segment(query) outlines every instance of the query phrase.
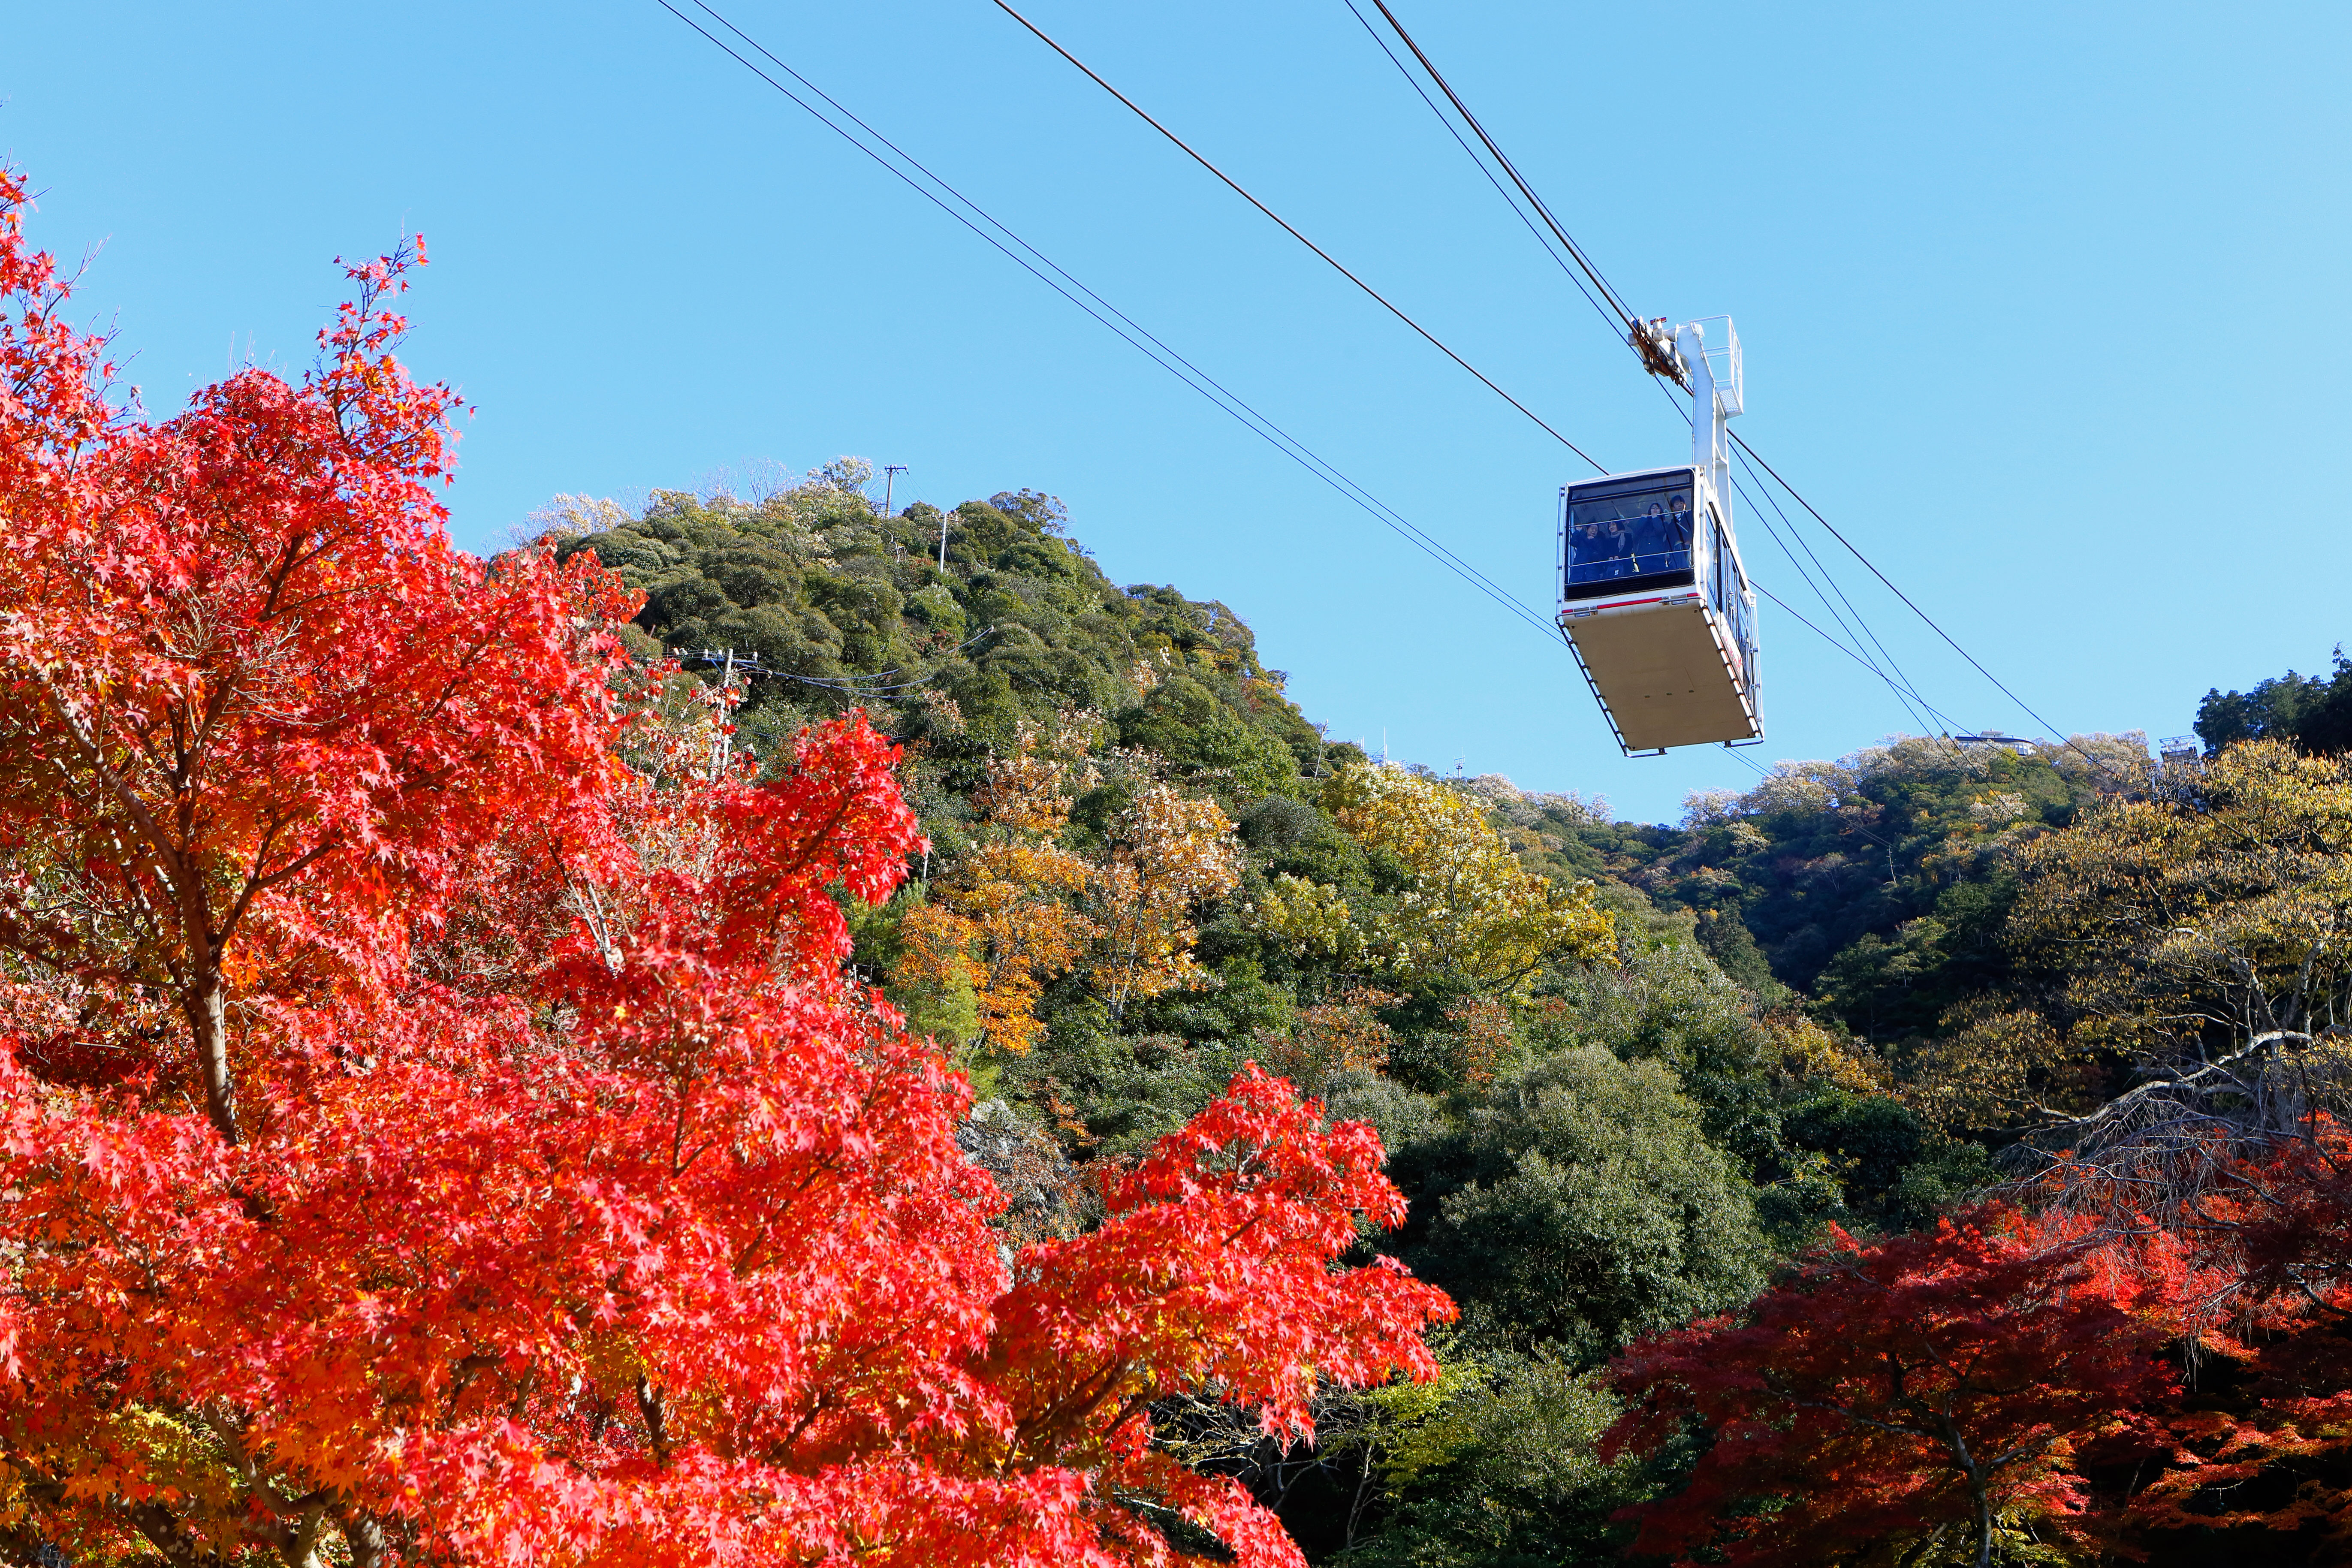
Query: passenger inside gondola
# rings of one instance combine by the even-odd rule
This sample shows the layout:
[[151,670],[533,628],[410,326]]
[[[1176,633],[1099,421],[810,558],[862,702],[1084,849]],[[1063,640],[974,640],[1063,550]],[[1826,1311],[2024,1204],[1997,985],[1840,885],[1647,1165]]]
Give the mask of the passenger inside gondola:
[[1588,513],[1570,530],[1570,584],[1580,584],[1603,580],[1607,575],[1607,543],[1598,517]]
[[1636,542],[1633,531],[1628,528],[1622,518],[1610,520],[1603,531],[1605,565],[1601,576],[1609,579],[1623,578],[1636,574]]
[[1651,501],[1638,527],[1635,545],[1638,573],[1646,574],[1687,569],[1690,564],[1690,534],[1687,504],[1683,497],[1672,497],[1675,509],[1670,513],[1661,502]]

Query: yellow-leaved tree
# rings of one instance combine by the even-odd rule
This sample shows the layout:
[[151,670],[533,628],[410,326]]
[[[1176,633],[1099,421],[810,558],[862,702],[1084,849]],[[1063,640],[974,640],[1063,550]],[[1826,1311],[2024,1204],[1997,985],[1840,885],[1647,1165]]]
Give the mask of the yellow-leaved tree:
[[1089,875],[1088,904],[1097,932],[1089,977],[1116,1021],[1130,1000],[1148,998],[1207,978],[1192,952],[1197,935],[1195,910],[1231,893],[1240,879],[1242,858],[1233,823],[1212,800],[1189,798],[1163,784],[1145,787],[1113,824],[1109,852]]
[[1384,852],[1407,873],[1407,885],[1390,896],[1353,904],[1337,888],[1280,876],[1250,911],[1258,928],[1302,951],[1346,960],[1360,953],[1369,963],[1407,979],[1451,973],[1490,994],[1515,991],[1545,964],[1563,959],[1592,960],[1612,952],[1613,919],[1594,905],[1588,883],[1562,886],[1526,868],[1488,820],[1482,804],[1440,781],[1391,766],[1353,766],[1339,771],[1325,786],[1322,803],[1347,833],[1368,850]]
[[[975,841],[950,872],[934,881],[927,902],[908,911],[901,927],[902,954],[893,981],[916,994],[956,999],[966,997],[974,1034],[960,1043],[1015,1056],[1028,1051],[1042,1029],[1034,1005],[1045,984],[1070,969],[1100,931],[1077,907],[1093,874],[1087,861],[1058,842],[1073,804],[1068,790],[1073,767],[1081,767],[1091,735],[1085,716],[1066,716],[1051,728],[1025,721],[1018,727],[1009,753],[991,761],[986,786],[974,796],[981,814]],[[934,1016],[954,1016],[951,1002]]]
[[2179,796],[2108,802],[2016,853],[2021,892],[2003,934],[2021,977],[2009,991],[1974,999],[1947,1019],[1948,1034],[1918,1056],[1906,1089],[1927,1111],[1957,1124],[2045,1126],[2070,1135],[2112,1136],[2116,1124],[2207,1131],[2224,1121],[2292,1120],[2352,1083],[2352,761],[2304,756],[2277,741],[2232,746]]

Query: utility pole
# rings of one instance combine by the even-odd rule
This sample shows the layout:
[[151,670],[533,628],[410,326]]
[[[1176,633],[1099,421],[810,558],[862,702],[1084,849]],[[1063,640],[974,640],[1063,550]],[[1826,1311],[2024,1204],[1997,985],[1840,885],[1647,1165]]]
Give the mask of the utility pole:
[[943,510],[940,514],[939,559],[939,569],[943,574],[947,569],[948,519],[950,514]]
[[893,515],[892,500],[896,475],[909,470],[906,465],[886,465],[886,500],[884,512],[886,518]]
[[[722,707],[719,714],[719,721],[713,741],[712,781],[715,784],[723,779],[731,755],[731,726],[727,722],[729,712]],[[730,647],[724,653],[724,666],[720,689],[722,694],[731,695],[736,668],[735,651]]]

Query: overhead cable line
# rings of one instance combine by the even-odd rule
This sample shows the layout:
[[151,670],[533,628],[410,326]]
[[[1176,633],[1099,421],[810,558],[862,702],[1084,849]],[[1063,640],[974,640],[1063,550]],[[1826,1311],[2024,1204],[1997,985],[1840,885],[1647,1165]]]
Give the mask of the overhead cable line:
[[1769,518],[1758,509],[1746,486],[1734,479],[1734,490],[1756,511],[1759,522],[1844,637],[1841,638],[1811,622],[1751,577],[1750,584],[1808,629],[1858,663],[1884,684],[1913,722],[1928,731],[1936,727],[1927,715],[1937,712],[1909,684],[1890,671],[1868,652],[1868,641],[1857,633]]
[[1882,681],[1886,679],[1885,673],[1873,665],[1865,655],[1813,622],[1762,584],[1750,578],[1750,585],[1776,606],[1826,643]]
[[1855,628],[1855,617],[1843,613],[1830,595],[1837,585],[1825,585],[1796,552],[1805,542],[1800,539],[1794,546],[1762,511],[1746,485],[1734,478],[1730,488],[1755,515],[1773,544],[1780,548],[1780,555],[1794,569],[1840,632],[1843,632],[1847,641],[1839,645],[1839,652],[1863,659],[1863,665],[1883,681],[1916,724],[1927,724],[1918,693],[1869,652],[1871,638]]
[[939,188],[933,191],[668,1],[656,3],[958,222],[1187,385],[1358,506],[1552,641],[1558,635],[1551,624],[1440,542],[1341,472],[1139,325],[803,76],[703,0],[693,2],[721,26]]
[[1474,152],[1452,121],[1435,104],[1414,75],[1358,7],[1354,0],[1343,1],[1374,42],[1503,199],[1548,255],[1604,320],[1617,325],[1621,318],[1613,303],[1604,303],[1583,277],[1508,195],[1486,162]]
[[[1894,679],[1930,712],[1936,711],[1903,670],[1892,652],[1812,547],[1810,541],[1780,505],[1779,499],[1757,474],[1751,462],[1745,453],[1736,453],[1740,466],[1748,469],[1748,477],[1757,492],[1761,494],[1804,552],[1822,580],[1836,595],[1853,623],[1876,649],[1879,658],[1893,673]],[[1770,521],[1759,510],[1757,514],[1770,531]],[[1740,494],[1747,497],[1748,491],[1742,488]],[[1844,617],[1840,617],[1840,625],[1845,625]],[[1947,719],[1947,729],[1952,728]],[[1754,509],[1752,499],[1749,505]],[[1776,543],[1779,537],[1775,532]]]
[[[1591,258],[1568,233],[1562,225],[1484,126],[1458,92],[1454,89],[1429,55],[1417,42],[1385,0],[1372,0],[1374,4],[1395,34],[1443,93],[1464,122],[1468,125],[1496,164],[1502,168],[1526,200],[1528,205],[1533,207],[1563,247],[1567,248],[1584,276],[1580,279],[1574,271],[1568,274],[1589,300],[1594,302],[1591,289],[1585,288],[1584,278],[1590,278],[1593,288],[1599,288],[1610,301],[1610,310],[1604,312],[1604,318],[1612,320],[1612,325],[1622,325],[1631,332],[1639,321]],[[1879,668],[1878,660],[1864,656],[1861,661],[1891,688],[1899,701],[1925,729],[1929,725],[1919,710],[1935,711],[1925,700],[1916,687],[1901,670],[1897,662],[1864,616],[1814,553],[1801,531],[1791,522],[1789,533],[1812,560],[1822,579],[1844,604],[1846,612],[1859,630],[1859,636],[1850,631],[1858,646],[1865,640],[1877,648],[1879,656],[1885,660],[1885,668]],[[1520,205],[1495,177],[1493,173],[1463,139],[1454,121],[1445,115],[1421,88],[1420,84],[1365,17],[1354,0],[1343,0],[1351,13],[1413,89],[1417,95],[1462,149],[1523,224],[1558,265],[1559,258],[1554,247],[1535,226]],[[1846,617],[1828,603],[1827,595],[1812,582],[1811,574],[1776,531],[1771,530],[1769,522],[1759,510],[1758,515],[1800,574],[1823,600],[1824,607],[1843,626]],[[1687,410],[1682,408],[1660,379],[1654,375],[1652,379],[1659,382],[1660,390],[1687,423],[1690,416]],[[1766,489],[1765,495],[1778,510],[1778,502]],[[1645,356],[1643,360],[1646,370],[1649,364]],[[1763,488],[1759,479],[1759,488]]]
[[1732,750],[1728,752],[1743,764],[1757,773],[1759,779],[1769,780],[1774,775],[1765,766],[1748,756],[1744,751]]
[[[1814,563],[1811,572],[1758,505],[1748,487],[1740,484],[1736,475],[1732,477],[1733,489],[1748,506],[1770,537],[1832,619],[1858,647],[1866,644],[1876,647],[1885,663],[1845,646],[1802,616],[1795,616],[1799,622],[1851,658],[1854,658],[1884,683],[1910,717],[1925,731],[1932,731],[1940,722],[1948,731],[1960,728],[1931,703],[1904,672],[1875,631],[1827,568],[1769,488],[1755,474],[1751,465],[1748,472],[1757,492],[1761,493],[1786,526],[1788,534]],[[1686,426],[1692,423],[1692,410],[1674,395],[1660,377],[1650,378]],[[1845,606],[1844,615],[1829,600],[1829,594],[1833,592]],[[1759,582],[1752,584],[1780,604]],[[1352,0],[1346,0],[1353,10]],[[1517,204],[1510,203],[1516,212]],[[1815,581],[1815,570],[1821,581]],[[1747,464],[1744,455],[1739,461]]]
[[[1560,647],[1557,626],[1315,453],[1097,293],[808,79],[703,0],[693,0],[698,8],[930,183],[935,193],[667,0],[656,3],[967,228],[1252,431],[1542,635],[1550,646]],[[1413,322],[1232,181],[1223,181],[1454,359],[1601,471],[1608,470]],[[1792,616],[1870,669],[1869,661],[1791,610]],[[1102,80],[1040,32],[1036,35],[1098,83]],[[1184,145],[1139,109],[1135,110],[1180,146]],[[870,688],[863,694],[880,695],[898,688]],[[960,213],[939,191],[970,212]],[[1102,83],[1132,110],[1136,106]],[[1776,605],[1787,605],[1758,584]]]
[[1612,305],[1620,324],[1631,331],[1639,323],[1637,318],[1542,201],[1383,0],[1372,1],[1453,106],[1584,272]]
[[1419,322],[1310,239],[1028,19],[1004,0],[992,0],[997,6],[1146,122],[1166,139],[1433,346],[1600,472],[1608,473],[1605,467],[1423,326]]
[[[874,677],[827,678],[803,675],[766,666],[753,654],[738,655],[733,648],[674,649],[673,655],[682,662],[691,660],[723,668],[730,679],[736,675],[778,679],[860,698],[887,697],[921,688],[945,672],[942,668],[902,682],[884,679],[905,672],[896,669],[879,672]],[[975,637],[946,653],[949,658],[980,639]],[[998,629],[992,626],[987,632]]]
[[[1819,601],[1830,618],[1853,645],[1863,661],[1882,681],[1924,731],[1932,731],[1939,721],[1947,731],[1954,727],[1905,674],[1879,637],[1812,551],[1811,547],[1760,479],[1751,475],[1746,484],[1734,475],[1732,488]],[[1782,527],[1778,526],[1754,498],[1759,492],[1780,515]],[[1813,562],[1811,569],[1798,552]]]
[[1881,571],[1748,445],[1735,433],[1730,439],[1876,577],[1942,639],[2000,691],[2090,763],[2119,784],[2130,784],[2110,764],[2098,758],[2040,713],[1990,671]]

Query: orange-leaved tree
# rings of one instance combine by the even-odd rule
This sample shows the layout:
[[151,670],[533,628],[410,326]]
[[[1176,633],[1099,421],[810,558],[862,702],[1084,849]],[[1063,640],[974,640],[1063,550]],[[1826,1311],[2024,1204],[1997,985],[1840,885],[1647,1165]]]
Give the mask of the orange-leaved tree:
[[100,345],[61,325],[62,289],[21,237],[22,183],[0,174],[0,524],[15,570],[0,589],[0,1548],[21,1560],[188,1563],[1158,1563],[1202,1560],[1153,1521],[1183,1519],[1253,1565],[1299,1561],[1276,1523],[1234,1484],[1177,1468],[1152,1445],[1147,1405],[1177,1392],[1239,1402],[1295,1434],[1318,1376],[1360,1384],[1433,1370],[1419,1333],[1445,1299],[1394,1268],[1336,1268],[1360,1220],[1400,1217],[1376,1141],[1254,1073],[1112,1185],[1101,1229],[1003,1260],[987,1220],[1003,1200],[954,1142],[968,1091],[872,992],[849,981],[843,900],[886,899],[921,839],[896,784],[897,752],[857,716],[802,733],[779,778],[711,765],[706,719],[669,720],[611,636],[630,604],[595,566],[523,553],[484,564],[450,547],[429,484],[446,466],[447,393],[413,384],[393,356],[404,256],[371,265],[302,383],[248,370],[156,424],[109,403]]
[[991,759],[985,785],[975,797],[981,818],[975,841],[954,869],[932,884],[929,901],[908,911],[902,925],[904,952],[896,979],[904,986],[940,990],[968,987],[976,1001],[977,1040],[1001,1055],[1027,1052],[1043,1028],[1034,1009],[1045,984],[1073,966],[1098,930],[1076,906],[1091,876],[1087,861],[1058,842],[1070,813],[1069,773],[1085,752],[1087,731],[1082,721],[1066,716],[1052,727],[1023,721],[1006,754]]

